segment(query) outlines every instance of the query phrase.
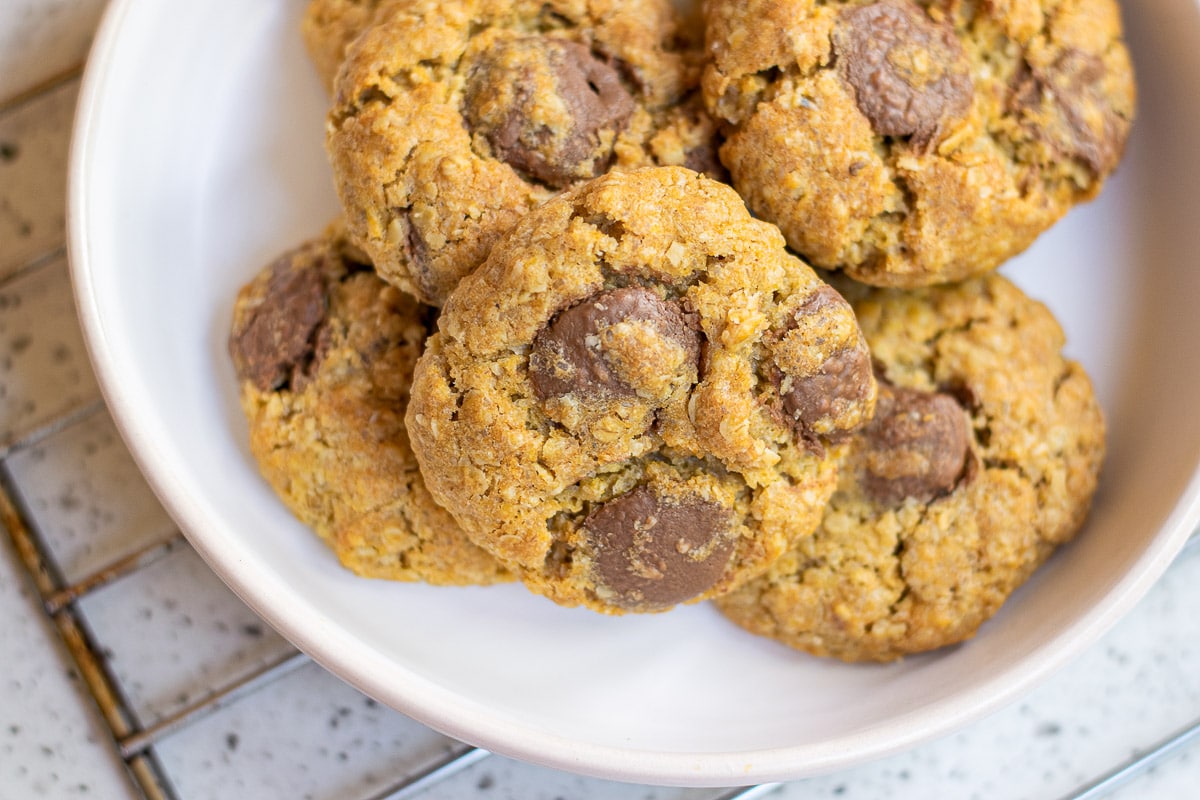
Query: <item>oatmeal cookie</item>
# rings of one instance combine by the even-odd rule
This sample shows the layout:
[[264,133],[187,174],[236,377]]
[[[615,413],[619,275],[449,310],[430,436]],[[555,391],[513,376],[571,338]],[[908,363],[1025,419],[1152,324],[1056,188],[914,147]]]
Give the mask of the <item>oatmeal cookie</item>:
[[382,0],[310,0],[301,23],[301,33],[309,55],[326,89],[332,92],[338,70],[351,44],[370,24]]
[[851,438],[840,465],[839,485],[814,536],[801,540],[762,577],[717,601],[722,612],[744,628],[814,654],[844,659],[886,661],[968,639],[1056,548],[1077,533],[1089,509],[1104,452],[1104,421],[1090,382],[1080,365],[1061,356],[1063,332],[1048,310],[995,273],[956,285],[905,292],[892,289],[846,289],[874,355],[880,379],[877,412],[872,422]]
[[793,248],[817,268],[842,269],[863,283],[910,288],[957,280],[991,269],[1023,250],[1075,204],[1093,198],[1121,159],[1135,110],[1135,83],[1115,0],[1006,0],[1002,2],[951,2],[947,0],[711,0],[706,6],[709,61],[702,81],[707,105],[731,130],[720,152],[733,182],[756,214],[779,225]]
[[416,371],[407,424],[426,482],[437,501],[452,511],[471,537],[516,571],[530,588],[560,603],[611,613],[656,611],[723,593],[766,568],[794,539],[811,533],[836,482],[832,440],[865,422],[874,408],[875,387],[865,344],[847,302],[786,249],[777,228],[751,218],[734,190],[684,168],[664,167],[609,174],[561,195],[525,216],[451,295]]
[[701,107],[696,60],[677,36],[679,21],[669,0],[610,0],[602,4],[571,0],[382,0],[372,24],[351,46],[339,77],[327,128],[327,147],[351,236],[369,254],[382,277],[429,303],[439,306],[459,279],[481,263],[498,237],[525,213],[562,189],[616,168],[672,163],[712,171],[720,169],[715,150],[716,125]]
[[380,279],[335,234],[306,244],[280,257],[243,288],[236,301],[229,349],[240,384],[240,400],[249,424],[250,447],[263,476],[294,514],[323,538],[347,569],[367,577],[446,584],[488,584],[513,579],[510,573],[465,537],[450,515],[434,503],[419,473],[403,424],[413,367],[427,335],[431,311]]

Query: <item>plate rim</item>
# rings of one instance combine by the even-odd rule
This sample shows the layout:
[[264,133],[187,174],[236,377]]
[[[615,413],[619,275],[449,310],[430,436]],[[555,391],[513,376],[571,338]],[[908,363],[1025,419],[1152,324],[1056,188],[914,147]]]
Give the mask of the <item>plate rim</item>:
[[[112,0],[103,15],[85,66],[74,118],[68,159],[67,254],[74,300],[87,351],[107,407],[138,468],[169,515],[210,568],[244,602],[301,651],[356,689],[440,732],[489,751],[551,768],[612,780],[675,786],[720,787],[797,779],[843,769],[900,752],[974,722],[1023,695],[1081,653],[1128,613],[1165,571],[1200,521],[1200,465],[1196,466],[1177,501],[1131,569],[1097,604],[1054,637],[1055,647],[1037,649],[972,688],[922,706],[863,732],[842,735],[818,743],[745,751],[687,753],[639,750],[576,741],[518,722],[487,715],[477,704],[390,660],[361,638],[350,634],[297,594],[279,575],[261,569],[239,549],[236,536],[224,542],[197,519],[200,508],[182,481],[174,479],[162,451],[137,423],[135,396],[120,379],[122,363],[110,343],[95,289],[95,267],[88,239],[90,215],[87,187],[94,160],[94,131],[103,112],[103,97],[121,35],[140,0]],[[318,613],[297,614],[302,606]]]

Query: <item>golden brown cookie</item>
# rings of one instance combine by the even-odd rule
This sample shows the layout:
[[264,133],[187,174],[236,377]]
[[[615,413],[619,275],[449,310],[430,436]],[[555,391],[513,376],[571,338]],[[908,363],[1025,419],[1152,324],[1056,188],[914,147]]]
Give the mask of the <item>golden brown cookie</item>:
[[301,33],[309,54],[326,89],[332,91],[338,70],[350,45],[370,24],[382,0],[310,0],[301,22]]
[[1104,452],[1104,421],[1090,382],[1080,365],[1062,357],[1063,333],[1049,311],[996,274],[959,284],[910,292],[846,288],[881,374],[875,420],[852,437],[841,462],[839,486],[815,535],[800,541],[762,577],[718,601],[721,611],[744,628],[808,652],[849,660],[890,660],[968,639],[1060,544],[1070,539],[1082,525],[1094,492]]
[[416,371],[407,424],[425,479],[436,500],[453,512],[470,536],[515,570],[530,588],[558,602],[608,613],[655,611],[720,594],[763,570],[794,540],[813,530],[836,478],[829,440],[865,422],[874,407],[875,388],[866,347],[847,302],[786,250],[777,228],[751,218],[733,189],[681,167],[611,173],[561,195],[525,216],[451,295]]
[[229,348],[240,383],[241,404],[249,423],[250,447],[264,477],[292,512],[321,536],[347,568],[362,576],[439,584],[488,584],[512,579],[512,575],[464,536],[450,515],[435,504],[425,488],[403,424],[413,366],[425,343],[431,311],[379,279],[335,233],[288,252],[258,274],[237,296]]
[[710,62],[702,79],[708,107],[731,128],[720,155],[754,213],[779,225],[793,248],[818,268],[843,269],[859,281],[882,286],[914,287],[961,279],[993,268],[1024,249],[1075,204],[1093,198],[1121,158],[1134,114],[1135,86],[1116,0],[1007,0],[1003,2],[951,2],[947,0],[711,0],[706,6]]
[[678,164],[717,171],[714,123],[701,108],[694,55],[677,42],[678,19],[669,0],[611,0],[601,4],[570,0],[498,2],[494,0],[382,0],[372,25],[351,46],[337,84],[335,102],[328,121],[327,148],[351,235],[373,260],[382,277],[425,301],[439,306],[457,281],[483,261],[495,241],[522,215],[562,189],[612,169],[651,164]]

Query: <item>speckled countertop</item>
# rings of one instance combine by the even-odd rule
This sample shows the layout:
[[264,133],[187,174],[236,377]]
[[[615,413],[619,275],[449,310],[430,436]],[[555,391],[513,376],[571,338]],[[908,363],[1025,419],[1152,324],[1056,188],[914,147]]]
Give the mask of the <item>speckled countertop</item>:
[[[0,536],[0,800],[35,798],[364,798],[392,796],[403,781],[461,750],[461,746],[359,694],[297,653],[234,597],[187,546],[138,473],[101,401],[74,314],[64,247],[64,210],[68,141],[82,63],[104,4],[101,0],[0,0],[0,523],[7,535]],[[779,787],[770,796],[782,798],[1062,798],[1200,717],[1200,556],[1184,555],[1132,613],[1099,642],[1024,699],[946,738],[859,768]],[[423,798],[626,798],[707,800],[729,794],[714,790],[643,788],[573,776],[494,757],[481,757],[419,793]],[[1121,798],[1192,798],[1200,796],[1200,745],[1185,747],[1108,795]]]

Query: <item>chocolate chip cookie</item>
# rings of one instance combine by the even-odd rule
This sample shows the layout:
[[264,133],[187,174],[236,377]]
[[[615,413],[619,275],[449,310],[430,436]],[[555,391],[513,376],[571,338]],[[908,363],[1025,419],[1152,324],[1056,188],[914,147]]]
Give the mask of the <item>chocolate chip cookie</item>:
[[991,269],[1023,250],[1075,204],[1093,198],[1121,158],[1135,111],[1135,83],[1115,0],[1023,0],[961,3],[944,0],[711,0],[706,4],[709,62],[702,81],[709,109],[728,124],[731,132],[720,153],[733,182],[756,214],[780,225],[790,245],[817,268],[842,269],[860,281],[879,286],[914,287],[961,279]]
[[451,516],[433,502],[419,473],[403,424],[413,367],[427,334],[431,311],[379,279],[337,234],[332,234],[283,255],[243,288],[236,301],[229,350],[239,379],[241,404],[249,424],[249,445],[264,477],[292,512],[326,541],[347,569],[367,577],[446,584],[488,584],[513,579],[510,573],[463,535]]
[[382,0],[310,0],[301,21],[301,34],[310,57],[326,89],[332,91],[338,70],[350,45],[370,24]]
[[382,277],[427,302],[439,306],[457,281],[483,261],[495,241],[522,215],[561,190],[612,169],[654,164],[678,164],[715,172],[720,169],[715,150],[716,124],[703,110],[698,91],[698,58],[678,39],[679,21],[670,0],[616,0],[597,5],[570,0],[494,2],[481,0],[382,0],[369,27],[348,49],[328,122],[327,147],[351,235],[372,259]]
[[1104,422],[1089,379],[1079,364],[1062,357],[1063,332],[1048,310],[995,273],[960,284],[913,291],[845,287],[876,360],[880,380],[877,410],[873,421],[853,436],[841,457],[839,486],[815,535],[799,541],[767,574],[717,602],[724,614],[746,629],[811,653],[849,660],[890,660],[968,639],[1056,548],[1077,533],[1088,511],[1104,453]]
[[604,613],[650,612],[721,594],[762,571],[793,541],[812,532],[836,480],[836,441],[871,417],[876,391],[865,343],[847,302],[787,250],[777,228],[752,218],[733,189],[684,168],[661,167],[608,174],[556,197],[524,217],[451,295],[417,367],[406,424],[433,498],[453,512],[471,538],[517,572],[529,587],[563,605],[582,605]]

